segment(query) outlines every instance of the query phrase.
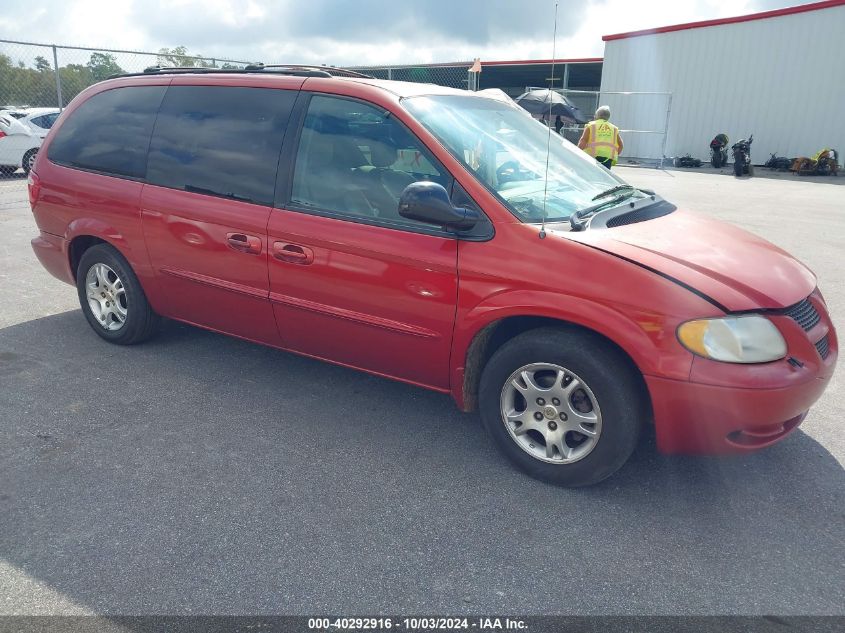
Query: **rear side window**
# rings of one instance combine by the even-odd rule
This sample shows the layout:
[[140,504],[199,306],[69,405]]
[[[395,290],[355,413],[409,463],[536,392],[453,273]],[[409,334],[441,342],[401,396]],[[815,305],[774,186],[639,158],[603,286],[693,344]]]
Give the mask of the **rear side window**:
[[133,86],[113,89],[96,94],[82,104],[65,120],[49,147],[48,158],[55,163],[119,176],[142,179],[145,173],[146,155],[157,111],[166,90],[166,86]]
[[32,121],[35,125],[44,129],[51,129],[58,117],[58,113],[52,113],[33,118]]
[[283,137],[297,92],[277,89],[212,86],[170,86],[161,107],[150,146],[147,181],[151,184],[187,191],[266,205],[272,204],[277,169]]

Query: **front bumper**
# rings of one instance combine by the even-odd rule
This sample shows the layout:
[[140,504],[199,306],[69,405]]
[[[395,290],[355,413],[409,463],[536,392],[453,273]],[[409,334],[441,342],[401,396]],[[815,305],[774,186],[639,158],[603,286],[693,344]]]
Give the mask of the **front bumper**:
[[707,453],[711,454],[747,452],[768,446],[784,438],[800,424],[809,409],[821,395],[831,377],[814,377],[799,385],[778,389],[747,389],[715,386],[646,376],[646,380],[652,399],[658,447],[662,453]]
[[746,365],[716,362],[696,357],[693,361],[688,381],[645,375],[652,402],[658,447],[664,453],[710,454],[747,452],[771,445],[782,439],[800,425],[810,408],[822,394],[833,375],[838,355],[838,338],[821,295],[816,291],[806,300],[816,309],[819,319],[802,324],[782,311],[768,314],[786,340],[789,356],[777,362]]

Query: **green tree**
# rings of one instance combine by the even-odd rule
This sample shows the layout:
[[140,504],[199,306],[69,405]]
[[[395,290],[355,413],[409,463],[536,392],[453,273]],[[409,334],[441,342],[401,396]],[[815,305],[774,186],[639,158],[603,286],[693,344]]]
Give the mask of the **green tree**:
[[48,60],[42,56],[36,56],[35,59],[35,69],[41,72],[52,70],[52,68]]
[[97,81],[89,67],[78,64],[70,64],[60,68],[59,73],[62,85],[62,94],[65,105],[80,92]]
[[178,46],[172,49],[162,48],[158,51],[157,60],[158,65],[173,67],[206,67],[205,60],[201,59],[199,55],[191,55],[185,46]]
[[101,81],[113,75],[121,74],[125,73],[124,69],[119,65],[114,55],[105,53],[94,52],[86,65],[94,81]]

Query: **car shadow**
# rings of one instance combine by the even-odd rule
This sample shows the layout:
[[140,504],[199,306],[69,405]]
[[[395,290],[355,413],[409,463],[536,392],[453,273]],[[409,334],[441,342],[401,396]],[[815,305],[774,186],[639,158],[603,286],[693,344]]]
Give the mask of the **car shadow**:
[[[34,613],[67,611],[73,604],[100,614],[389,612],[650,613],[840,613],[844,472],[836,457],[800,429],[781,444],[756,454],[731,458],[665,457],[647,437],[628,464],[612,478],[592,488],[567,490],[537,482],[513,470],[496,452],[474,415],[460,414],[449,397],[171,322],[148,344],[132,347],[108,346],[89,329],[79,310],[0,328],[0,563],[62,597],[51,602],[23,581],[11,585],[2,610]],[[548,588],[567,594],[566,602],[547,600]]]

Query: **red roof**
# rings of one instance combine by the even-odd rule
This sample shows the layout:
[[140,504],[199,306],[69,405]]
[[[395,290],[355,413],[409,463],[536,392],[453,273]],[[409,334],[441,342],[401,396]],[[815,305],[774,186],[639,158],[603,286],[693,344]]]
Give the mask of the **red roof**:
[[845,5],[845,0],[826,0],[824,1],[801,5],[735,17],[709,20],[680,24],[602,36],[603,41],[607,41],[630,38],[639,36],[664,33],[699,28],[752,21],[813,11]]

